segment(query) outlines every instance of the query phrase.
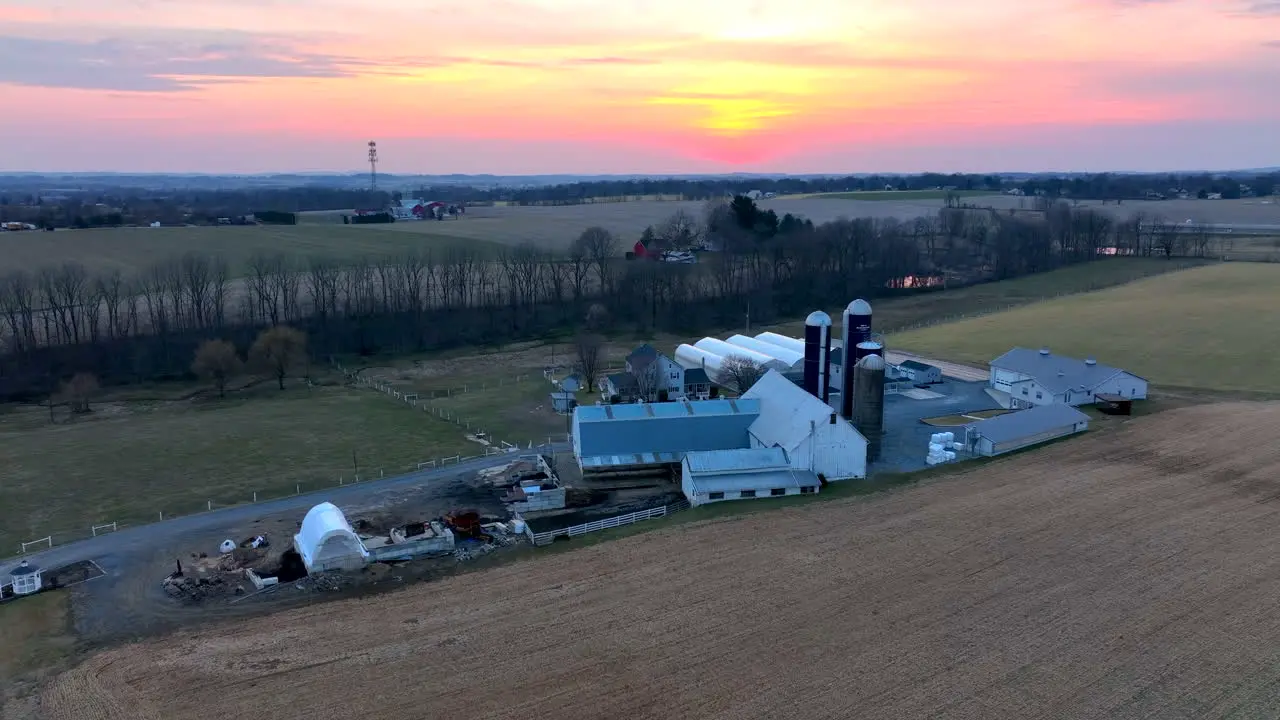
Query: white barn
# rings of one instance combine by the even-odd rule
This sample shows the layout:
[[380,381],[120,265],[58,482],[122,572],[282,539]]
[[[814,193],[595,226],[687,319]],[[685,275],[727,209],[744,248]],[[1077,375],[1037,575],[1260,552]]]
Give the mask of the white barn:
[[1053,354],[1046,348],[1037,351],[1024,348],[1015,348],[990,362],[989,384],[992,389],[1009,395],[1011,408],[1027,408],[1040,405],[1063,404],[1074,406],[1094,404],[1102,396],[1127,400],[1143,399],[1147,397],[1148,384],[1146,379],[1120,369],[1098,364],[1092,357],[1082,360]]
[[747,430],[752,448],[781,448],[786,454],[792,467],[801,470],[808,470],[828,481],[866,477],[867,440],[831,407],[806,392],[777,371],[769,371],[741,397],[760,401],[760,415]]
[[725,450],[687,453],[683,458],[681,472],[682,491],[692,506],[731,500],[765,498],[818,493],[820,484],[814,472],[793,468],[784,450],[780,448],[757,448],[753,449]]
[[353,530],[340,509],[331,503],[325,502],[313,507],[305,516],[298,534],[294,538],[294,547],[301,557],[308,572],[321,572],[333,570],[355,570],[366,564],[369,554],[363,543]]

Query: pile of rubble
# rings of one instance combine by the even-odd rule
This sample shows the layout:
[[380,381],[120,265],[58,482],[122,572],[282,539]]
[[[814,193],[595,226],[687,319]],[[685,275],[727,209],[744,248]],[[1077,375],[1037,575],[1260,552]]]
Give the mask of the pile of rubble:
[[293,583],[296,590],[301,591],[337,591],[343,588],[355,584],[352,579],[343,575],[335,573],[319,573],[321,574],[310,575]]
[[454,558],[460,562],[465,562],[488,554],[497,550],[499,546],[493,543],[485,543],[473,549],[462,547],[456,549],[453,554]]
[[241,595],[244,591],[243,587],[238,583],[217,574],[210,576],[197,576],[173,573],[162,582],[162,588],[167,595],[173,598],[193,602],[199,602],[209,599],[231,595]]

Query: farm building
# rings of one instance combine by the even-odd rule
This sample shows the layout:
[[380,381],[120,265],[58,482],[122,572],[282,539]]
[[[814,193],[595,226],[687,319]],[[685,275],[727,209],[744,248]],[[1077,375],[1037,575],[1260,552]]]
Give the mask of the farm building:
[[340,509],[331,503],[325,502],[311,508],[304,518],[298,533],[294,538],[294,547],[301,557],[308,572],[318,572],[334,570],[351,570],[361,568],[367,562],[368,552],[363,543],[353,530]]
[[688,370],[648,344],[643,344],[626,357],[625,372],[612,374],[602,380],[600,390],[610,396],[617,396],[622,403],[640,399],[651,403],[682,399],[707,399],[711,394],[711,383],[706,371],[697,366]]
[[896,366],[896,375],[897,379],[909,381],[914,384],[933,384],[942,382],[942,373],[940,368],[913,360],[906,360]]
[[1123,370],[1099,364],[1092,358],[1081,360],[1052,354],[1047,347],[1038,351],[1024,348],[1015,348],[990,362],[990,385],[992,389],[1009,395],[1009,408],[1025,408],[1056,403],[1076,406],[1096,403],[1100,394],[1129,400],[1146,398],[1148,384],[1145,379]]
[[769,371],[741,399],[760,402],[761,414],[748,428],[752,448],[782,448],[794,469],[811,471],[829,481],[866,477],[867,439],[832,408],[776,371]]
[[693,506],[722,501],[817,493],[821,484],[813,472],[792,467],[785,450],[775,447],[764,448],[686,453],[682,463],[681,482],[684,495]]
[[760,415],[760,402],[751,398],[620,405],[580,406],[574,410],[572,428],[573,452],[584,472],[604,472],[639,469],[647,467],[679,464],[687,452],[745,448],[749,446],[747,429]]
[[995,456],[1087,430],[1089,417],[1074,407],[1064,404],[1042,405],[976,422],[965,426],[966,445],[973,454],[981,456]]

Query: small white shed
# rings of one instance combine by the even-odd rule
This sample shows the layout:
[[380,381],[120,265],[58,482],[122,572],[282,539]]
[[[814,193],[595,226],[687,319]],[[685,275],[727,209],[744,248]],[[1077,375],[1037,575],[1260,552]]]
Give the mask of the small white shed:
[[42,587],[42,571],[39,567],[24,560],[9,573],[14,595],[28,595],[39,591]]
[[299,532],[294,538],[294,546],[301,557],[308,572],[320,572],[334,570],[355,570],[366,564],[369,554],[363,543],[353,530],[340,509],[331,503],[325,502],[311,508],[305,516]]

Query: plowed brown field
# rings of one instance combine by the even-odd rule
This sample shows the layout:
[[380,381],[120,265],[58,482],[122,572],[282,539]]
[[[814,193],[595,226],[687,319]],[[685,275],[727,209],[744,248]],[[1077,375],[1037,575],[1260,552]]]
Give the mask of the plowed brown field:
[[50,720],[101,718],[348,718],[402,720],[413,718],[862,718],[1271,718],[1280,716],[1280,452],[1280,404],[1231,404],[1177,410],[886,494],[687,525],[438,582],[367,600],[338,602],[104,652],[53,683],[42,698]]

